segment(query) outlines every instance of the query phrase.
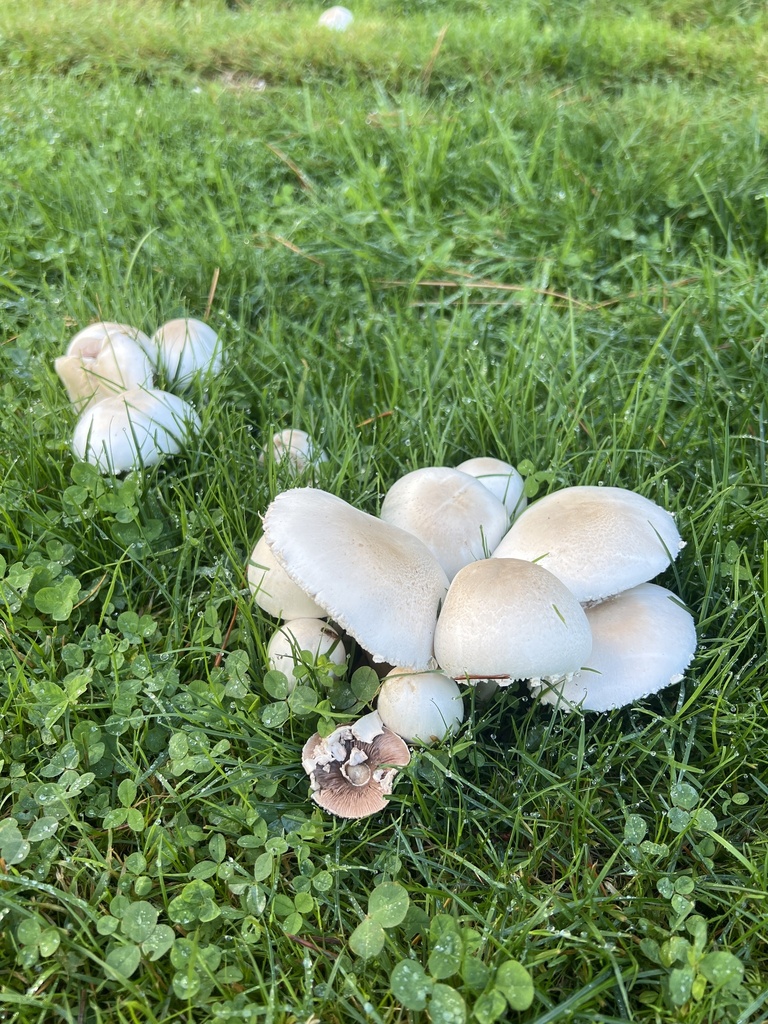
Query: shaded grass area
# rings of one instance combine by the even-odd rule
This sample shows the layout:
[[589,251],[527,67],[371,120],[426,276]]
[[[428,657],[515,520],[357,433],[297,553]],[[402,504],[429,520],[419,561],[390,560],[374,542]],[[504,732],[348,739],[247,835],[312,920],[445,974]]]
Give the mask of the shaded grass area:
[[[46,6],[47,31],[31,31],[33,8],[11,3],[0,14],[0,53],[17,65],[0,78],[0,243],[2,575],[0,901],[6,1018],[23,1021],[422,1021],[393,996],[389,973],[406,956],[429,966],[435,919],[450,914],[489,971],[512,956],[532,973],[536,998],[520,1021],[760,1021],[766,1012],[766,668],[768,560],[766,521],[766,106],[755,77],[765,40],[763,5],[680,3],[607,10],[604,5],[461,5],[428,76],[424,73],[444,13],[425,4],[405,19],[396,54],[384,44],[392,28],[361,7],[359,36],[319,37],[310,5],[291,6],[295,21],[246,6],[105,5],[99,29],[88,5]],[[579,483],[630,486],[674,511],[688,546],[663,579],[694,611],[701,645],[686,681],[637,706],[607,715],[551,712],[514,685],[485,705],[469,694],[467,724],[455,739],[415,754],[385,815],[359,823],[336,822],[312,810],[298,756],[316,718],[297,708],[281,730],[266,727],[265,647],[273,625],[250,601],[243,572],[269,499],[296,480],[259,454],[271,432],[291,424],[309,430],[330,456],[311,479],[374,514],[386,489],[405,470],[487,454],[531,464],[543,490]],[[151,330],[174,315],[203,316],[216,268],[220,274],[210,316],[228,352],[226,375],[194,393],[204,429],[185,455],[123,480],[103,479],[71,459],[72,416],[51,365],[76,329],[101,315]],[[412,911],[375,960],[357,958],[347,945],[376,884],[394,878],[409,890]],[[481,1022],[477,976],[464,966],[445,980]],[[712,981],[704,956],[728,952],[744,967],[743,980]],[[659,952],[670,939],[688,942],[681,961]]]

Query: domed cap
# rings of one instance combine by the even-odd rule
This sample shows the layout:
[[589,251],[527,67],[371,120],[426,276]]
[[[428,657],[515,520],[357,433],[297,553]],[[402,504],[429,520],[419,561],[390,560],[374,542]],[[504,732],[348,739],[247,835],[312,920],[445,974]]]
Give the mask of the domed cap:
[[406,743],[383,725],[377,713],[373,712],[355,723],[342,726],[323,739],[318,732],[309,738],[302,751],[302,764],[311,781],[312,799],[322,807],[335,815],[346,818],[361,818],[382,810],[388,802],[387,797],[392,790],[398,767],[407,765],[410,760],[410,752]]
[[515,518],[526,508],[527,500],[524,491],[525,482],[517,469],[504,461],[493,457],[476,457],[465,461],[456,467],[460,471],[468,474],[474,477],[503,502],[510,516]]
[[190,385],[197,374],[218,374],[222,364],[221,342],[215,331],[205,322],[192,318],[179,318],[168,321],[155,331],[146,350],[158,367],[162,367],[169,381],[181,387]]
[[584,603],[595,603],[651,579],[668,567],[684,545],[671,514],[649,499],[629,490],[613,487],[577,486],[555,491],[530,505],[515,522],[493,553],[493,558],[516,558],[535,562],[553,573]]
[[192,431],[200,428],[200,421],[194,409],[178,397],[156,389],[131,389],[104,399],[88,407],[76,424],[72,445],[75,456],[94,465],[103,473],[119,473],[157,463],[163,455],[178,453]]
[[413,673],[410,669],[395,669],[383,682],[378,695],[377,710],[384,724],[406,741],[429,744],[441,740],[447,734],[455,734],[464,720],[464,710],[461,692],[454,679],[439,671]]
[[443,672],[457,679],[497,678],[502,686],[515,680],[565,675],[574,672],[585,663],[591,648],[590,630],[584,610],[563,583],[545,569],[533,563],[515,559],[492,558],[470,564],[459,572],[452,583],[438,621],[435,637],[435,657]]
[[[567,681],[542,691],[541,701],[548,704],[580,705],[584,710],[604,711],[625,706],[681,680],[694,655],[697,643],[694,620],[677,596],[667,589],[651,583],[644,583],[591,608],[586,611],[593,637],[592,652],[582,668]],[[538,681],[531,686],[533,690],[541,689],[542,683]]]
[[458,470],[444,467],[430,467],[413,471],[396,481],[384,498],[380,512],[381,519],[416,536],[428,547],[451,580],[463,566],[473,561],[486,558],[499,542],[507,529],[509,518],[505,505],[475,478]]
[[433,651],[433,639],[438,610],[448,588],[448,580],[434,557],[417,538],[357,509],[332,494],[315,488],[296,488],[280,493],[269,506],[264,518],[264,533],[273,554],[290,577],[340,626],[353,637],[375,661],[424,669],[430,667]]

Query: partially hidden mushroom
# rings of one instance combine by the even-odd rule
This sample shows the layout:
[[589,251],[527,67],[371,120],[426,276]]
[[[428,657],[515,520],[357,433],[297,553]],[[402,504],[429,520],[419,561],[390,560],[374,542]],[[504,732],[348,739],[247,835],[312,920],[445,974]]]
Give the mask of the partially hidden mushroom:
[[108,397],[88,407],[81,416],[75,428],[72,445],[76,458],[93,464],[103,473],[120,473],[157,463],[162,456],[179,452],[193,431],[200,430],[200,421],[194,409],[178,397],[156,389],[130,389]]
[[462,567],[475,560],[486,558],[500,542],[508,527],[509,517],[504,504],[474,477],[459,470],[442,467],[429,467],[412,471],[395,482],[384,497],[380,512],[380,519],[417,536],[434,555],[450,580]]
[[536,562],[559,578],[583,604],[597,603],[620,592],[650,580],[669,566],[684,545],[672,515],[651,500],[635,492],[617,487],[575,486],[555,491],[535,502],[520,515],[493,553],[493,558],[513,558]]
[[401,738],[384,726],[377,712],[372,712],[356,722],[339,727],[325,738],[316,733],[307,741],[302,752],[302,764],[310,779],[312,799],[327,811],[344,818],[361,818],[377,813],[386,807],[399,768],[410,762],[410,749]]
[[525,481],[516,468],[502,460],[492,457],[477,457],[466,460],[455,468],[474,477],[503,502],[510,517],[515,518],[526,508],[527,500],[524,492]]
[[[271,441],[271,454],[275,462],[281,465],[288,465],[298,474],[313,466],[327,461],[327,455],[323,450],[316,446],[310,435],[305,431],[294,428],[288,428],[274,434]],[[260,461],[264,461],[266,450],[262,454]]]
[[54,361],[55,370],[66,389],[69,399],[78,412],[110,395],[134,388],[150,388],[153,382],[153,367],[142,346],[148,340],[142,332],[125,324],[102,322],[90,326],[75,334],[65,353]]
[[567,676],[585,664],[591,649],[591,634],[586,614],[577,600],[559,579],[539,565],[519,559],[492,558],[467,565],[453,580],[439,618],[435,635],[435,657],[442,671],[458,680],[496,679],[502,686],[524,679]]
[[262,536],[256,544],[250,556],[247,567],[247,580],[256,604],[269,615],[285,620],[308,617],[321,619],[326,612],[302,590],[288,575],[272,553],[265,536]]
[[697,641],[693,617],[674,593],[658,585],[645,582],[587,610],[593,641],[592,651],[582,668],[569,678],[554,685],[548,685],[539,680],[532,680],[530,689],[541,694],[541,702],[568,707],[578,704],[583,710],[604,711],[625,706],[681,680],[694,655]]
[[438,610],[448,588],[447,576],[429,550],[414,536],[355,508],[342,499],[318,488],[293,488],[277,495],[264,515],[264,534],[272,553],[288,574],[312,599],[376,661],[423,670],[432,667],[433,643]]
[[222,353],[220,339],[216,332],[205,322],[192,318],[179,318],[168,321],[156,330],[146,350],[158,368],[162,369],[168,382],[182,388],[191,385],[196,377],[217,374],[222,367]]
[[384,725],[407,741],[431,744],[457,732],[464,719],[464,708],[460,689],[454,679],[439,671],[425,672],[415,672],[405,669],[395,669],[385,679],[378,694],[377,709]]
[[335,629],[322,619],[307,617],[302,617],[285,622],[275,630],[268,644],[267,653],[270,668],[281,672],[287,677],[289,693],[294,689],[298,681],[296,670],[300,665],[313,666],[321,656],[325,656],[333,665],[342,666],[346,661],[346,651],[339,634]]

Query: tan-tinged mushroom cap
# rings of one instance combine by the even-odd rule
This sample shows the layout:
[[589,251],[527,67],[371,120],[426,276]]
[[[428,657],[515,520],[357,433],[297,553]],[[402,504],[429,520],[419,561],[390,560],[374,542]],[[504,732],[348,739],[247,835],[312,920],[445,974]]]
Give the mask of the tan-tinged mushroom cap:
[[54,361],[55,371],[66,388],[69,398],[76,410],[80,411],[110,395],[133,388],[151,388],[153,381],[153,371],[151,363],[142,346],[143,342],[148,340],[141,330],[122,324],[106,322],[91,325],[76,334],[69,344],[65,354]]
[[276,496],[264,516],[264,533],[273,554],[288,574],[340,627],[350,634],[375,661],[424,669],[431,667],[435,626],[438,610],[448,588],[447,577],[427,548],[414,536],[363,512],[330,493],[314,488],[294,488]]
[[684,545],[671,514],[649,499],[629,490],[615,487],[577,486],[556,491],[535,502],[522,513],[493,553],[493,558],[515,558],[536,562],[553,573],[584,603],[595,603],[649,580],[668,567]]
[[388,804],[387,796],[391,793],[398,768],[408,764],[410,760],[410,752],[406,743],[398,736],[385,727],[377,713],[373,712],[355,723],[342,726],[323,739],[317,732],[306,743],[302,752],[302,765],[310,778],[313,800],[327,811],[344,818],[362,818],[381,811]]
[[380,512],[380,519],[417,536],[434,555],[450,580],[464,566],[473,561],[485,558],[493,551],[508,528],[509,516],[503,503],[474,477],[458,470],[444,467],[429,467],[412,471],[396,481],[384,497]]
[[525,482],[516,468],[502,460],[492,457],[476,457],[465,461],[456,467],[459,471],[464,472],[476,478],[500,500],[504,503],[509,515],[514,518],[523,512],[528,502],[524,492]]
[[697,642],[694,620],[677,596],[665,588],[646,582],[586,610],[593,637],[593,649],[584,666],[567,681],[542,689],[541,680],[532,681],[531,687],[534,692],[541,689],[541,702],[565,706],[578,705],[584,710],[604,711],[625,706],[681,680],[694,655]]
[[247,570],[248,583],[257,605],[269,615],[286,620],[308,617],[321,619],[326,612],[314,601],[290,578],[272,553],[263,535],[256,544],[248,561]]
[[451,585],[438,621],[435,637],[435,656],[441,669],[456,679],[497,678],[501,686],[515,680],[568,675],[584,665],[591,649],[591,635],[585,612],[575,597],[552,573],[533,563],[515,559],[492,558],[470,564],[458,573]]

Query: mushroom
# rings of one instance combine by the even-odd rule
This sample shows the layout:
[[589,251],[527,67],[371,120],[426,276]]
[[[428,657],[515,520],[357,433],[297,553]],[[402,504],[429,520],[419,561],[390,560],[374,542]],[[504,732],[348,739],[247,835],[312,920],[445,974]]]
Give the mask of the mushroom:
[[383,682],[378,695],[377,710],[384,725],[407,741],[429,744],[440,740],[447,734],[455,735],[464,719],[464,711],[461,693],[454,679],[438,671],[418,673],[399,669],[392,672]]
[[697,641],[694,620],[673,592],[651,583],[644,583],[590,608],[586,611],[593,637],[592,652],[582,668],[566,681],[547,687],[539,680],[531,680],[533,692],[541,691],[542,703],[581,706],[584,710],[601,711],[622,707],[681,680],[694,655]]
[[322,13],[318,21],[318,25],[337,31],[344,31],[353,23],[353,15],[348,9],[342,6],[333,6]]
[[574,672],[584,664],[591,650],[590,628],[585,613],[577,600],[557,577],[537,564],[517,559],[493,558],[469,564],[459,572],[452,583],[438,620],[435,636],[435,657],[443,672],[459,680],[497,679],[502,686],[521,679],[564,676]]
[[220,372],[222,364],[220,338],[208,324],[194,318],[178,318],[167,322],[157,329],[149,341],[147,351],[159,369],[164,371],[167,381],[181,387],[189,386],[196,376]]
[[491,457],[477,457],[464,461],[455,468],[474,477],[503,502],[511,519],[517,516],[526,508],[527,500],[524,492],[525,482],[516,468],[499,459]]
[[[293,428],[288,428],[273,435],[271,448],[274,461],[280,464],[289,464],[298,474],[314,464],[327,461],[327,456],[325,452],[315,446],[309,434],[304,431]],[[260,461],[264,461],[265,449]]]
[[556,491],[535,502],[520,515],[493,553],[493,558],[515,558],[536,562],[553,573],[584,603],[595,603],[649,580],[669,566],[684,545],[671,514],[649,499],[629,490],[613,487],[577,486]]
[[264,535],[256,544],[248,561],[247,570],[248,583],[257,605],[269,615],[286,620],[301,618],[322,618],[325,614],[324,610],[303,591],[287,574],[272,553]]
[[63,356],[57,358],[54,363],[55,370],[67,390],[68,396],[78,413],[105,397],[132,388],[152,387],[153,368],[140,342],[149,340],[139,330],[123,324],[104,322],[94,324],[75,335]]
[[308,487],[291,489],[277,495],[264,515],[264,534],[273,554],[288,574],[343,630],[350,634],[375,661],[423,670],[432,667],[433,639],[438,610],[448,588],[448,578],[427,548],[414,536],[357,509],[326,491]]
[[381,505],[380,519],[407,531],[420,539],[429,549],[441,565],[450,581],[462,567],[475,560],[486,558],[500,541],[508,527],[509,517],[503,503],[471,475],[446,467],[431,467],[412,471],[396,481],[387,493]]
[[307,741],[302,752],[302,765],[310,778],[312,799],[323,808],[338,816],[346,818],[363,818],[384,809],[393,786],[398,768],[407,765],[410,760],[410,752],[406,743],[398,736],[385,727],[375,711],[354,723],[341,726],[324,739],[317,732]]
[[72,445],[76,458],[93,464],[103,473],[122,473],[141,466],[150,466],[158,462],[163,454],[177,454],[191,431],[200,429],[200,421],[194,409],[178,397],[156,389],[132,389],[108,397],[88,407],[76,424]]
[[319,618],[303,617],[287,621],[274,632],[268,644],[267,651],[270,668],[282,672],[288,680],[289,693],[294,689],[298,681],[295,671],[299,665],[313,666],[323,654],[335,665],[342,666],[346,661],[346,651],[339,635],[328,623]]

